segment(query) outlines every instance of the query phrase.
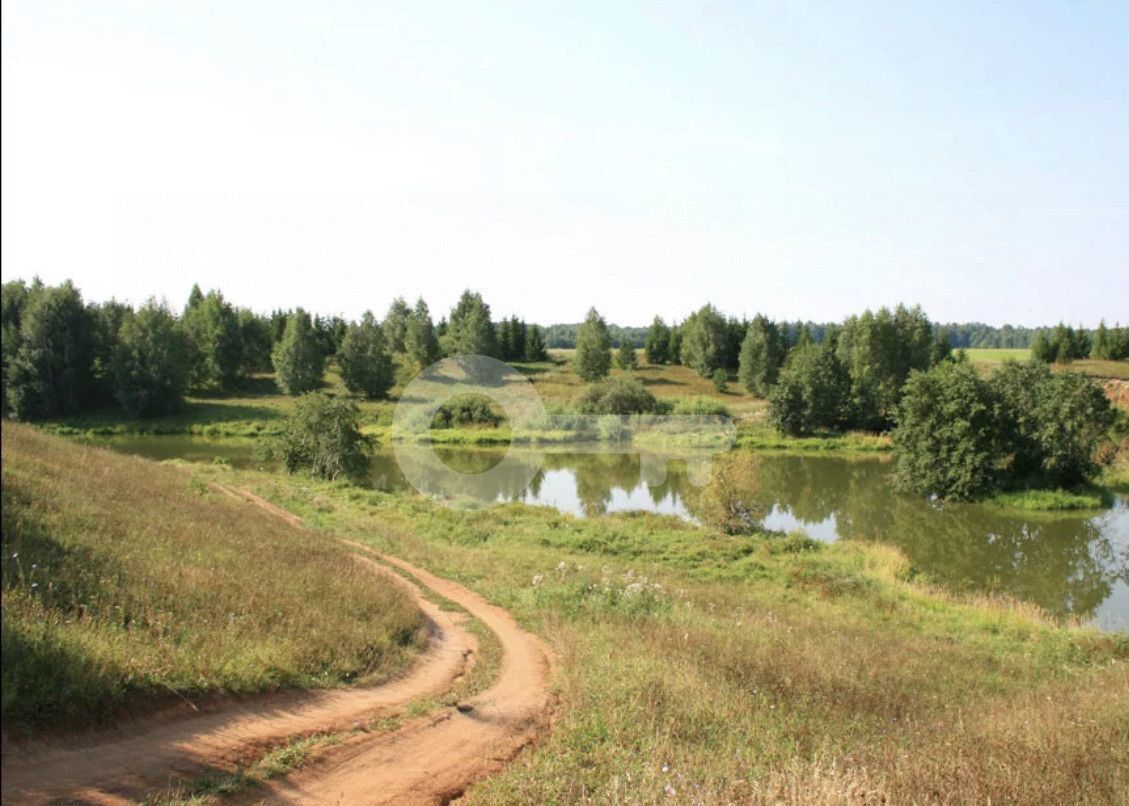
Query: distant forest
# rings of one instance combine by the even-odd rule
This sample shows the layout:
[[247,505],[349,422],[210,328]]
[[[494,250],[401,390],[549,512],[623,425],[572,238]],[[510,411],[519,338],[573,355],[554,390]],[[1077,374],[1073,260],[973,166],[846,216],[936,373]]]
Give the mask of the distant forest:
[[[934,333],[947,332],[952,349],[965,348],[1030,348],[1040,332],[1047,338],[1051,337],[1054,327],[1024,327],[1007,324],[998,327],[977,322],[965,323],[933,323]],[[544,328],[545,341],[547,348],[575,348],[578,324],[553,324]],[[608,328],[612,344],[619,345],[626,338],[631,345],[640,348],[645,345],[648,327],[623,327],[609,323]],[[834,328],[834,323],[801,322],[781,323],[793,341],[802,327],[806,327],[814,342],[822,343],[829,328]],[[1092,338],[1096,331],[1080,328],[1074,329]]]

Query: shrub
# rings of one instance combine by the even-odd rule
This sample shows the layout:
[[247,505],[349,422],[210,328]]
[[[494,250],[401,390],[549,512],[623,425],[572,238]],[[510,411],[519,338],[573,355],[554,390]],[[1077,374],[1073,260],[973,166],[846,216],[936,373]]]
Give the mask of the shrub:
[[628,371],[633,370],[637,368],[637,360],[636,351],[634,347],[625,337],[617,351],[616,358],[617,365],[621,370]]
[[893,438],[897,454],[896,483],[902,489],[950,498],[966,499],[981,495],[992,487],[1001,444],[995,413],[995,399],[989,386],[970,364],[942,364],[930,370],[913,372],[905,385]]
[[727,392],[729,379],[728,372],[724,369],[719,367],[712,372],[711,376],[711,380],[716,391],[723,393]]
[[442,405],[432,419],[431,427],[439,429],[471,425],[496,426],[504,419],[494,412],[489,403],[485,398],[475,395],[468,395],[453,398]]
[[655,397],[649,393],[639,381],[626,378],[615,378],[588,385],[584,392],[576,400],[575,405],[578,412],[585,414],[606,415],[610,414],[621,415],[651,413],[660,409]]
[[356,478],[362,477],[367,471],[372,440],[360,433],[358,426],[359,408],[349,401],[330,397],[322,393],[309,393],[298,399],[271,451],[283,464],[287,472],[305,470],[316,477],[334,480],[342,476]]
[[709,482],[700,487],[690,487],[685,494],[685,501],[690,512],[704,523],[726,534],[750,534],[757,531],[764,514],[762,505],[757,502],[756,495],[760,487],[760,458],[747,452],[734,452],[712,459]]

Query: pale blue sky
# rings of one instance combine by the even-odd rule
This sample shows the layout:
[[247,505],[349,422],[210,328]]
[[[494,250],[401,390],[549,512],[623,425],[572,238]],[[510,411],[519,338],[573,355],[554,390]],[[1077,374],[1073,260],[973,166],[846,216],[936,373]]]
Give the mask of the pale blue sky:
[[296,305],[354,316],[368,307],[383,313],[393,295],[422,296],[443,313],[466,285],[481,290],[498,315],[514,312],[539,322],[576,321],[594,303],[614,322],[644,324],[655,312],[676,319],[708,300],[732,314],[832,320],[870,306],[919,301],[934,319],[1024,323],[1129,321],[1129,2],[1002,3],[908,2],[561,3],[64,3],[39,1],[3,5],[3,277],[72,278],[92,298],[166,296],[179,307],[194,280],[258,309]]

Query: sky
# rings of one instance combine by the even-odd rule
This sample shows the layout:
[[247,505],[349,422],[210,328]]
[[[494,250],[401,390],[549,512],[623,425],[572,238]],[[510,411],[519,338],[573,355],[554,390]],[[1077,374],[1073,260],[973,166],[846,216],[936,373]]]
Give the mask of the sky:
[[881,305],[920,303],[933,320],[1023,324],[1129,322],[1129,2],[1107,2],[692,2],[438,3],[69,2],[4,0],[2,16],[2,277],[74,281],[89,300],[165,298],[179,309],[195,281],[257,311],[296,306],[355,318],[368,308],[382,314],[394,296],[424,297],[439,316],[466,287],[480,290],[497,317],[514,313],[540,323],[579,321],[593,304],[613,323],[640,325],[658,314],[675,321],[708,301],[732,315],[829,321]]

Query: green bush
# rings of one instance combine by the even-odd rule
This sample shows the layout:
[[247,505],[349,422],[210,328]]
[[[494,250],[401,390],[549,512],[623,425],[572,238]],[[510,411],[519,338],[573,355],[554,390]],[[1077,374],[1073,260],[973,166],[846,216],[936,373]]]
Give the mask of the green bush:
[[485,398],[475,395],[467,395],[453,398],[442,405],[434,416],[431,423],[432,428],[442,429],[463,426],[477,425],[495,427],[504,419],[494,412],[489,403]]
[[322,393],[309,393],[298,399],[279,436],[271,447],[271,454],[280,460],[287,472],[306,471],[316,477],[332,480],[342,477],[359,478],[364,476],[368,469],[371,440],[359,432],[358,424],[359,408],[348,400],[332,398]]
[[578,412],[582,414],[603,415],[622,415],[651,413],[661,410],[658,403],[639,381],[626,378],[615,378],[588,385],[584,392],[576,400],[575,405]]

